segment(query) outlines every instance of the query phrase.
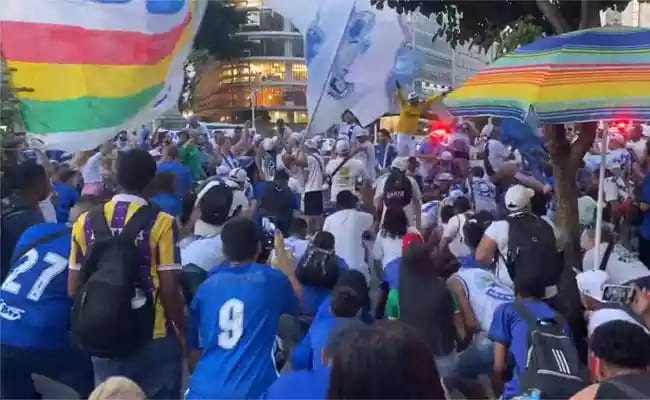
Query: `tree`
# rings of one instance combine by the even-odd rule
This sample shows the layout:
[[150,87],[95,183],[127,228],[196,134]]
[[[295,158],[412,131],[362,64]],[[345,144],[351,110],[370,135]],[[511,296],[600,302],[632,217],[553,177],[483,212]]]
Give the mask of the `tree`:
[[[385,5],[396,8],[398,12],[419,12],[428,16],[434,16],[439,27],[434,37],[443,37],[453,46],[468,43],[486,49],[499,41],[502,49],[511,50],[520,45],[537,40],[540,36],[565,33],[574,30],[600,26],[599,11],[611,7],[622,9],[629,1],[573,0],[506,0],[502,1],[430,0],[370,0],[380,8]],[[561,286],[565,302],[565,310],[574,321],[580,320],[576,285],[571,266],[580,265],[577,251],[579,234],[577,191],[575,184],[576,172],[584,155],[592,145],[596,135],[596,123],[582,124],[580,135],[572,144],[567,140],[563,126],[546,126],[544,130],[546,142],[553,166],[557,207],[557,225],[559,232],[559,243],[565,254],[565,266]]]
[[7,66],[4,60],[0,56],[0,125],[6,126],[7,133],[12,134],[17,130],[21,130],[22,126],[22,121],[20,113],[20,100],[16,97],[16,93],[21,92],[33,92],[32,88],[19,87],[17,88],[12,86],[11,81],[11,74],[16,70]]
[[[599,10],[609,7],[621,8],[627,6],[628,0],[583,0],[579,1],[563,0],[482,1],[448,0],[433,1],[429,0],[370,0],[379,8],[386,6],[396,8],[398,12],[419,12],[425,15],[435,17],[439,27],[434,38],[441,37],[445,39],[453,46],[468,44],[475,45],[485,49],[500,41],[501,48],[512,50],[520,44],[534,41],[542,35],[560,34],[577,29],[600,26]],[[595,137],[595,128],[590,124],[585,124],[579,140],[571,145],[563,135],[563,129],[555,128],[546,130],[546,137],[549,151],[554,169],[558,207],[558,226],[560,233],[560,242],[566,254],[569,265],[575,265],[575,250],[578,237],[578,219],[577,196],[574,181],[579,162],[592,144]]]
[[234,35],[238,30],[239,26],[247,22],[246,11],[232,6],[229,2],[219,0],[208,2],[206,8],[204,16],[194,41],[193,50],[185,63],[185,73],[183,91],[179,101],[179,107],[182,111],[191,110],[195,107],[193,93],[199,82],[204,68],[216,60],[230,60],[240,56],[243,46],[242,41]]

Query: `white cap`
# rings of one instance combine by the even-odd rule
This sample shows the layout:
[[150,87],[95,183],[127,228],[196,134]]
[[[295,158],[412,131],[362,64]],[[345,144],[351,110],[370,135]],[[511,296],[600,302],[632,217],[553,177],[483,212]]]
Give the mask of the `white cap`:
[[580,293],[590,297],[599,301],[602,301],[603,291],[604,285],[608,282],[609,278],[607,272],[600,270],[589,270],[577,274],[576,277],[577,286]]
[[293,132],[292,134],[291,132],[290,138],[292,141],[299,142],[301,140],[302,136],[303,135],[299,132]]
[[264,139],[262,135],[260,134],[255,134],[253,137],[253,143],[257,145],[262,142],[263,138]]
[[443,173],[438,174],[436,178],[437,181],[451,181],[453,180],[453,176],[451,173],[445,172],[441,172]]
[[312,139],[308,139],[304,142],[304,146],[309,149],[313,150],[317,150],[319,149],[318,142],[315,138],[310,138]]
[[274,148],[275,144],[275,142],[274,138],[266,138],[262,140],[262,148],[266,151],[270,151]]
[[336,153],[339,154],[345,154],[349,152],[350,150],[350,146],[348,141],[343,140],[339,140],[336,144]]
[[245,184],[248,178],[247,174],[245,170],[241,168],[235,168],[231,170],[230,171],[228,175],[230,179],[236,182],[241,185]]
[[369,136],[369,132],[367,130],[363,129],[360,129],[355,132],[355,137],[365,137]]
[[454,189],[449,192],[449,197],[453,199],[456,199],[464,196],[464,192],[462,190],[458,189]]
[[441,160],[446,161],[451,161],[453,158],[453,156],[451,152],[447,151],[443,151],[440,156]]
[[647,137],[650,137],[650,125],[642,125],[642,134]]
[[592,312],[589,314],[588,329],[589,338],[598,327],[606,323],[617,320],[625,321],[642,327],[647,333],[648,329],[644,326],[643,326],[624,310],[616,308],[604,308]]
[[230,170],[231,169],[227,166],[222,164],[223,165],[218,166],[216,170],[217,175],[222,176],[226,176],[229,174]]
[[408,99],[409,101],[417,99],[419,99],[419,95],[415,92],[412,92],[408,94]]
[[404,172],[407,170],[408,166],[408,157],[398,157],[393,160],[393,161],[390,167],[398,170]]
[[518,211],[523,209],[529,205],[531,200],[535,193],[534,190],[519,184],[516,184],[508,189],[505,195],[505,204],[507,209],[511,211]]
[[334,140],[332,139],[325,139],[321,146],[321,150],[324,152],[331,152],[334,148]]

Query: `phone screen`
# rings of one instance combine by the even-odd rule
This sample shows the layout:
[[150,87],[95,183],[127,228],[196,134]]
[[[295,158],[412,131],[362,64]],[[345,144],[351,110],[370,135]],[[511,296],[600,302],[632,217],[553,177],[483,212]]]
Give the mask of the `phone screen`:
[[603,289],[603,301],[608,302],[623,304],[627,304],[631,303],[634,298],[635,294],[635,288],[630,286],[610,285],[605,285]]

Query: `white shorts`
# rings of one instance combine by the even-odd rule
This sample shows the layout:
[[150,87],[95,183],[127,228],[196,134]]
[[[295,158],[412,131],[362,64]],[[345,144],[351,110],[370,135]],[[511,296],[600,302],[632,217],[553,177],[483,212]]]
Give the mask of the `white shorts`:
[[414,156],[416,152],[416,147],[418,136],[409,135],[407,134],[397,133],[396,138],[396,146],[397,152],[399,157],[405,157]]

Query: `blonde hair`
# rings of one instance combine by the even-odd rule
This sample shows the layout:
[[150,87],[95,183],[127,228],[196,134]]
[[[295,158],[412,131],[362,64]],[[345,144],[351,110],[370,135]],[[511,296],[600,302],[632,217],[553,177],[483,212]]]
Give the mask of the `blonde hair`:
[[146,400],[146,395],[138,385],[130,379],[123,377],[110,377],[105,381],[94,389],[88,399],[91,400]]

